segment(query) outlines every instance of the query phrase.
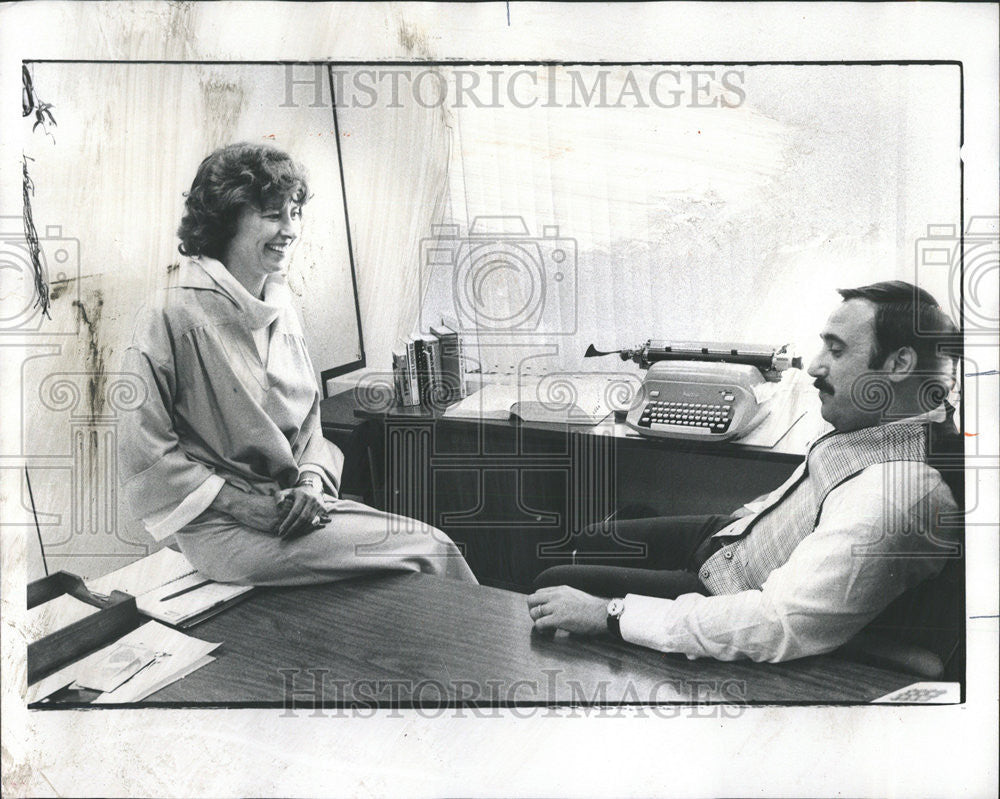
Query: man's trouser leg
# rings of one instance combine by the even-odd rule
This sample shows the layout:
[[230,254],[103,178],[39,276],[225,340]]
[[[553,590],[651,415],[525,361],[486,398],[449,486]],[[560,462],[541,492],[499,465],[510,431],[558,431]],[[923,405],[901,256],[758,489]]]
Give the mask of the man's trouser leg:
[[588,530],[584,540],[598,534],[615,535],[619,540],[644,544],[646,552],[641,565],[635,564],[636,558],[629,558],[633,565],[620,565],[628,561],[619,557],[599,563],[589,559],[587,564],[555,566],[544,571],[534,580],[534,588],[559,585],[569,585],[591,594],[604,597],[623,596],[628,593],[667,598],[673,598],[688,593],[708,594],[697,575],[696,551],[706,539],[733,521],[733,516],[714,514],[694,516],[662,517],[612,522],[606,527]]

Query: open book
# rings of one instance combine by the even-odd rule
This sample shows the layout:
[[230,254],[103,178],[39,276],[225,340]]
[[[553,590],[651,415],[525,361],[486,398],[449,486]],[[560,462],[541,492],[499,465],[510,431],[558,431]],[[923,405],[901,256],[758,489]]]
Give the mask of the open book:
[[605,373],[564,373],[535,377],[522,375],[518,378],[509,377],[508,382],[488,383],[481,389],[445,411],[445,416],[457,418],[506,419],[515,417],[524,421],[568,424],[595,425],[601,422],[616,410],[624,411],[628,409],[633,392],[639,381],[629,375],[609,375]]
[[92,592],[108,595],[114,589],[135,596],[138,610],[147,616],[181,628],[190,627],[220,612],[253,590],[252,586],[221,583],[210,580],[199,574],[182,553],[166,548],[97,579],[85,581]]

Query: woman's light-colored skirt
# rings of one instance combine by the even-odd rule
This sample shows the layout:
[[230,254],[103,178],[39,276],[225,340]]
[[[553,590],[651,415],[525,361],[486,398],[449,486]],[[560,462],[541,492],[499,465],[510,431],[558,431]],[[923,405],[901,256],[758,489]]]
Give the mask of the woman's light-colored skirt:
[[389,514],[350,500],[328,500],[330,522],[321,528],[289,540],[242,526],[228,515],[209,509],[174,535],[182,551],[199,572],[216,581],[256,585],[301,585],[335,581],[384,571],[413,571],[476,583],[476,579],[456,545],[440,530],[413,519]]

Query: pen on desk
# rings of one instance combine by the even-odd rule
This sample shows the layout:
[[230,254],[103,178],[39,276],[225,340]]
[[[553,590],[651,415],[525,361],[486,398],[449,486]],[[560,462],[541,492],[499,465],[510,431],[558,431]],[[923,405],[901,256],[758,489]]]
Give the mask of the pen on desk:
[[191,592],[207,585],[213,582],[212,580],[204,580],[163,597],[159,601],[161,602],[169,600]]

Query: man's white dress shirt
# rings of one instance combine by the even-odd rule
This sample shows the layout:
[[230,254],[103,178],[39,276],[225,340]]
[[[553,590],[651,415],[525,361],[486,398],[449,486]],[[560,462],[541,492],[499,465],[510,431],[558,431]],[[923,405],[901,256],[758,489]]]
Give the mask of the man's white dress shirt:
[[776,662],[827,652],[843,645],[907,589],[939,573],[954,549],[936,536],[938,514],[958,511],[953,496],[937,471],[923,463],[907,461],[873,464],[828,493],[816,528],[796,548],[787,562],[769,575],[761,590],[749,590],[727,595],[687,594],[672,600],[630,594],[625,597],[625,611],[619,622],[624,640],[662,651],[684,653],[690,658],[709,657],[727,661],[745,657],[758,661]]

